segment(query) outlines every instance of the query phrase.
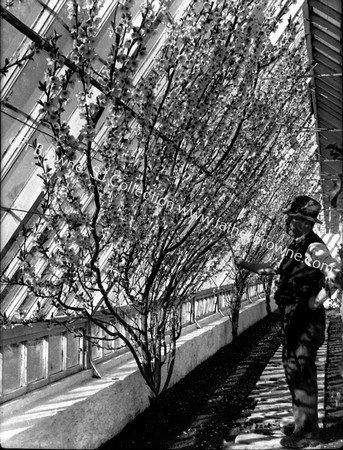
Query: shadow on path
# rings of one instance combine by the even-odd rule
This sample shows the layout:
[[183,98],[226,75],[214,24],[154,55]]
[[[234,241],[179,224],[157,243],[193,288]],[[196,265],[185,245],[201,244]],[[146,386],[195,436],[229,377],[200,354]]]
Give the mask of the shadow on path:
[[[256,399],[256,406],[249,417],[240,419],[240,430],[234,442],[228,442],[223,445],[223,450],[280,450],[285,448],[279,443],[282,437],[281,426],[293,421],[291,400],[283,372],[282,363],[281,346],[269,362],[249,398]],[[326,312],[328,325],[325,344],[319,349],[317,357],[318,381],[318,394],[319,402],[318,407],[320,430],[320,442],[312,448],[320,450],[329,449],[343,449],[343,402],[341,402],[343,390],[343,347],[342,343],[343,333],[343,327],[337,310],[330,310]]]

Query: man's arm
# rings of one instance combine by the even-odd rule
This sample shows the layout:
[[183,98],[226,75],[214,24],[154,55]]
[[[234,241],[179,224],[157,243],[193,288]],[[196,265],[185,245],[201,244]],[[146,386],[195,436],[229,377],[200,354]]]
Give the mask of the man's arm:
[[310,309],[315,310],[321,306],[329,297],[327,293],[325,288],[322,288],[320,292],[317,295],[317,296],[310,297],[309,301],[308,302]]
[[237,260],[239,261],[235,261],[236,265],[245,269],[256,273],[262,275],[272,275],[276,274],[276,272],[272,266],[268,263],[250,263],[243,260]]
[[329,288],[334,290],[334,291],[338,288],[343,289],[343,274],[342,269],[339,262],[335,259],[332,256],[326,245],[321,243],[312,243],[308,248],[306,252],[306,260],[311,261],[310,265],[319,269],[325,275],[327,284]]
[[307,260],[310,257],[312,264],[316,261],[320,264],[319,268],[326,278],[327,289],[323,287],[316,297],[311,297],[309,301],[309,307],[314,310],[320,307],[326,300],[330,298],[330,292],[329,295],[327,290],[335,292],[339,288],[343,289],[343,274],[338,261],[333,258],[330,252],[325,244],[315,243],[309,246],[306,253]]

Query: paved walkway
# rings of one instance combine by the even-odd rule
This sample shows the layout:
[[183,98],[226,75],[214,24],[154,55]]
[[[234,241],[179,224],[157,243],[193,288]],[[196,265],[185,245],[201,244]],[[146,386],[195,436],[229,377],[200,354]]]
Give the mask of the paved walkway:
[[[239,418],[236,422],[236,429],[239,430],[234,442],[225,442],[222,449],[229,450],[253,450],[285,449],[279,443],[283,435],[280,430],[281,426],[292,421],[292,410],[289,392],[286,383],[281,358],[281,346],[269,362],[249,398],[255,403],[255,407],[250,416]],[[319,414],[320,424],[324,438],[322,443],[312,449],[318,449],[343,448],[343,346],[342,325],[338,316],[331,316],[329,323],[328,336],[325,343],[319,350],[317,363],[318,371],[319,405]],[[335,430],[335,439],[330,439],[330,429]],[[328,439],[325,440],[325,433]]]

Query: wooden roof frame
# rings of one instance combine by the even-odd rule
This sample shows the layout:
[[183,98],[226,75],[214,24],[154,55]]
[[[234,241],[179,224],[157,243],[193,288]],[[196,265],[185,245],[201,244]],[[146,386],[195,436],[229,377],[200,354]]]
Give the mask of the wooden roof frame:
[[316,139],[318,147],[318,155],[320,162],[321,184],[326,228],[326,232],[340,233],[343,242],[343,188],[338,196],[336,209],[331,203],[330,194],[338,177],[343,171],[343,151],[340,159],[334,159],[329,146],[335,145],[339,148],[343,149],[343,111],[342,50],[343,46],[342,33],[342,0],[305,0],[303,6],[304,25],[308,56],[312,68],[310,85],[312,96],[313,111],[316,123]]

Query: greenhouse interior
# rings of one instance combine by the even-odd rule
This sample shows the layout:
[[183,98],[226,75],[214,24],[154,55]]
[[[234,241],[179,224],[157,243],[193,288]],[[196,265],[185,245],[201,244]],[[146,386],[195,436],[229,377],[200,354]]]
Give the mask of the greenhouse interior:
[[[3,448],[79,449],[224,449],[343,448],[343,223],[342,0],[1,0],[1,393],[0,440]],[[290,434],[283,429],[293,423]]]

